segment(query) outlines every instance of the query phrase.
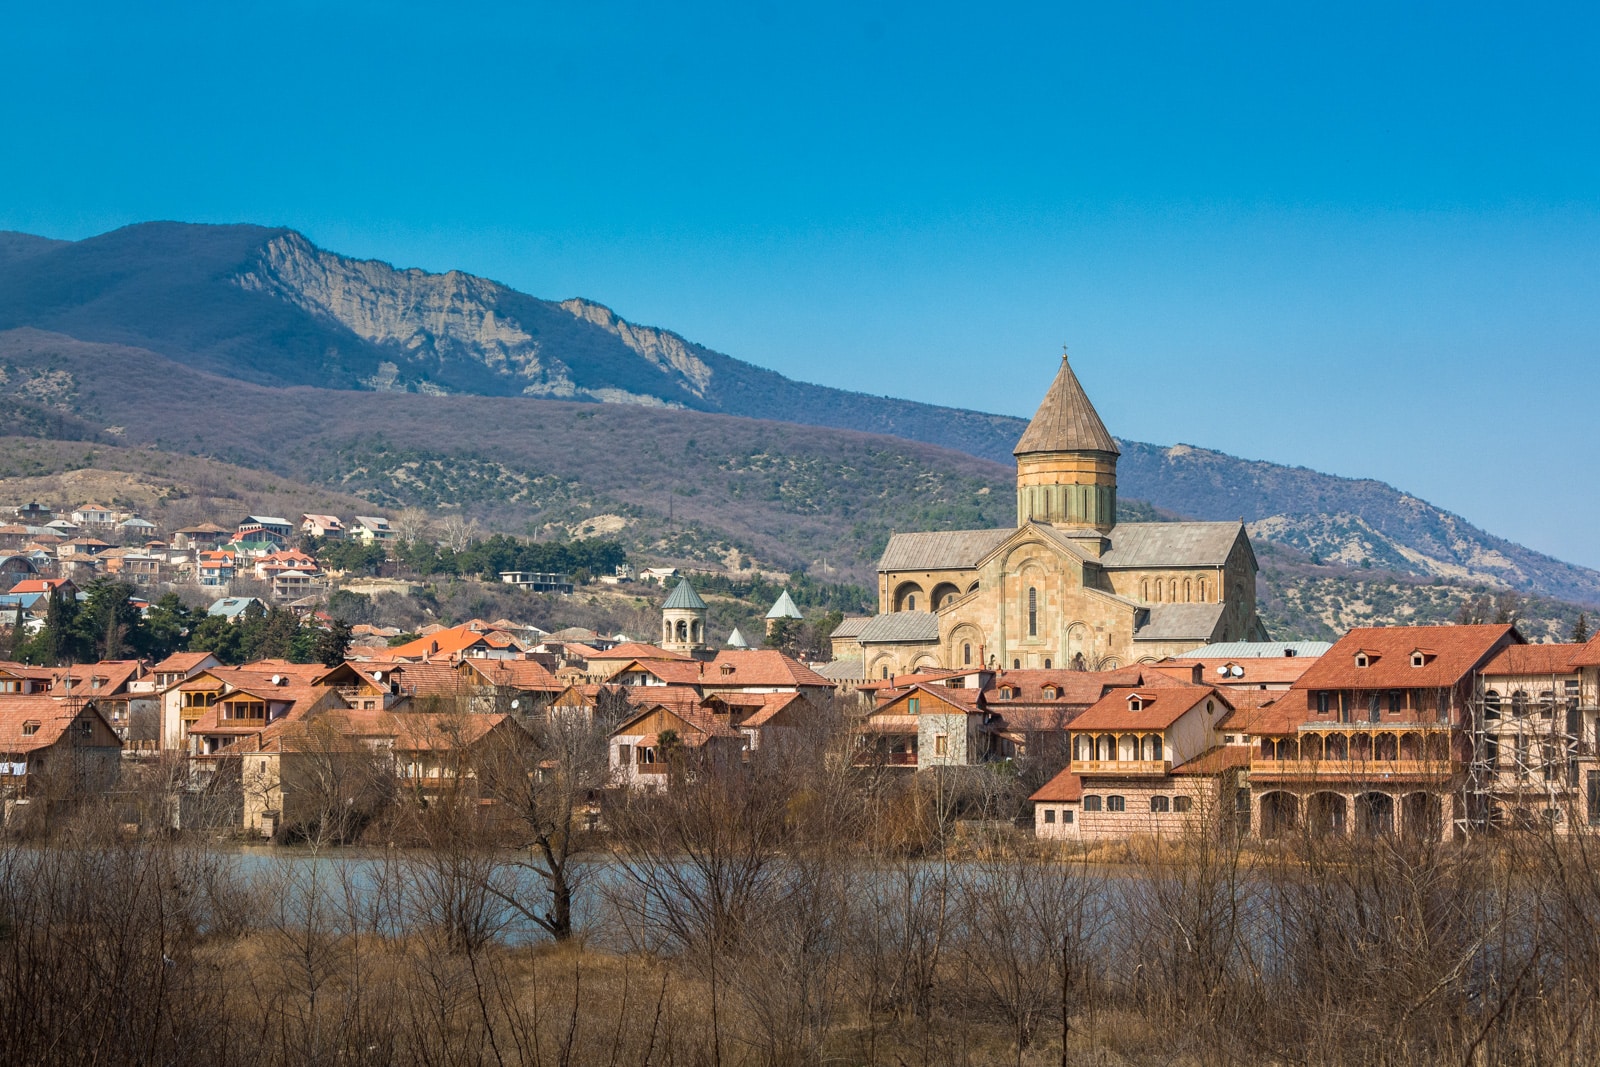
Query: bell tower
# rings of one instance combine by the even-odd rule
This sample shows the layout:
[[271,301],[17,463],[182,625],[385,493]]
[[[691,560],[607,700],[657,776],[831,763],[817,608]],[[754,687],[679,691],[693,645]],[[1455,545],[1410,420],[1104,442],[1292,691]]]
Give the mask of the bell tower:
[[688,580],[684,579],[672,590],[662,607],[662,649],[692,655],[706,650],[706,624],[708,612],[707,606],[693,589]]
[[1108,533],[1116,524],[1116,465],[1120,451],[1072,371],[1064,350],[1059,371],[1033,419],[1013,451],[1018,463],[1017,494],[1019,527],[1029,521],[1054,525],[1088,538]]

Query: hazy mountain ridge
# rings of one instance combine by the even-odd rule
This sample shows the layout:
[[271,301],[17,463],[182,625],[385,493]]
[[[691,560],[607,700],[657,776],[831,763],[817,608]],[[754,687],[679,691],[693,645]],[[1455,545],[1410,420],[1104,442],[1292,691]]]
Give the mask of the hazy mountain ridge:
[[[580,299],[547,301],[463,272],[433,273],[340,256],[287,229],[149,223],[76,242],[0,233],[0,328],[36,327],[84,340],[135,346],[212,374],[262,385],[447,395],[545,398],[719,412],[787,423],[885,434],[947,447],[1006,465],[1025,420],[848,392],[795,381],[705,348],[665,330],[631,324],[603,305]],[[1473,583],[1489,583],[1586,603],[1600,603],[1600,573],[1554,559],[1480,530],[1461,518],[1379,482],[1337,477],[1182,445],[1167,447],[1122,441],[1121,491],[1174,514],[1213,519],[1246,518],[1255,537],[1297,548],[1311,559]],[[68,394],[83,385],[44,367],[10,367],[33,391],[8,389],[27,403],[77,411]]]

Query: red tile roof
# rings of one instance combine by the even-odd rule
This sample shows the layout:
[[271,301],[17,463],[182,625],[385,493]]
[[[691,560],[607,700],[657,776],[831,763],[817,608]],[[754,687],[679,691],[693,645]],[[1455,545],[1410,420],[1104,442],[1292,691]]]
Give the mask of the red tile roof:
[[832,688],[834,683],[796,660],[775,650],[723,650],[710,662],[635,659],[619,666],[612,678],[633,669],[642,670],[672,685],[702,686],[728,688],[786,686],[812,686]]
[[614,660],[663,660],[690,661],[691,657],[666,650],[650,644],[638,642],[628,642],[603,651],[590,649],[586,655],[586,659],[603,661]]
[[156,673],[187,673],[197,667],[214,654],[204,651],[198,652],[179,652],[171,654],[165,659],[156,664],[151,670]]
[[[1185,714],[1208,699],[1216,702],[1218,714],[1224,714],[1233,707],[1223,693],[1210,686],[1179,685],[1171,687],[1113,689],[1070,724],[1072,730],[1133,729],[1165,729]],[[1137,694],[1143,703],[1141,710],[1130,711],[1130,698]]]
[[470,671],[478,676],[484,684],[507,687],[523,690],[558,691],[564,687],[544,666],[535,660],[521,659],[504,660],[474,659],[469,658],[462,669]]
[[[1523,641],[1511,625],[1481,625],[1459,626],[1441,625],[1408,627],[1372,627],[1352,629],[1312,665],[1291,688],[1309,690],[1452,687],[1460,683],[1502,646]],[[1411,665],[1411,652],[1421,649],[1427,653],[1426,662],[1418,668]],[[1363,651],[1373,658],[1365,668],[1355,666],[1355,653]]]
[[1481,669],[1483,675],[1558,675],[1577,673],[1575,661],[1589,646],[1578,644],[1523,644],[1507,646],[1494,655]]
[[1174,775],[1214,775],[1228,770],[1244,768],[1250,766],[1251,750],[1249,746],[1237,745],[1224,745],[1214,747],[1173,768],[1170,773]]
[[[48,747],[58,741],[77,717],[81,707],[92,706],[92,701],[78,707],[70,706],[66,700],[44,694],[12,695],[0,697],[0,753],[26,753]],[[37,728],[32,734],[23,732],[27,723],[38,723]]]
[[1084,792],[1080,777],[1068,768],[1060,772],[1028,798],[1032,802],[1041,802],[1058,803],[1080,801]]
[[[1185,681],[1191,680],[1193,666],[1202,667],[1202,684],[1235,686],[1240,685],[1281,685],[1290,684],[1299,679],[1317,661],[1317,657],[1293,656],[1231,659],[1221,658],[1172,658],[1153,665],[1154,669]],[[1237,667],[1244,672],[1239,676],[1229,675],[1225,678],[1218,673],[1219,669],[1227,666]]]

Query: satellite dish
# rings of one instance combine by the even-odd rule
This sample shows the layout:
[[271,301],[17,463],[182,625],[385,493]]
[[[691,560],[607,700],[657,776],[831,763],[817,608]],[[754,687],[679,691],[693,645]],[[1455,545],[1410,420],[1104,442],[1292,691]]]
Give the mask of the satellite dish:
[[1241,666],[1234,665],[1231,670],[1232,677],[1243,677],[1245,672]]
[[520,700],[513,700],[509,703],[512,710],[517,710],[520,706]]
[[383,678],[383,672],[380,670],[373,671],[371,676],[373,680],[381,682]]
[[1228,677],[1230,672],[1228,665],[1224,665],[1217,668],[1217,673],[1219,677]]
[[279,675],[274,675],[270,677],[271,684],[277,686],[283,684],[283,676]]

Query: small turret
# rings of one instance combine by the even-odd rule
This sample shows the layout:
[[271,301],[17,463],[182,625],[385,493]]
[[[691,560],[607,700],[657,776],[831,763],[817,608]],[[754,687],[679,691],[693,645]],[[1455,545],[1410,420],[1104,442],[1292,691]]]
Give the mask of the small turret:
[[800,620],[804,617],[785,588],[766,615],[766,626],[769,636],[780,620]]
[[1080,530],[1092,537],[1092,530],[1104,535],[1116,525],[1116,466],[1120,451],[1063,355],[1059,372],[1014,452],[1017,458],[1018,526],[1030,521]]
[[662,638],[661,647],[668,651],[692,654],[705,650],[707,606],[685,578],[675,587],[663,605]]

